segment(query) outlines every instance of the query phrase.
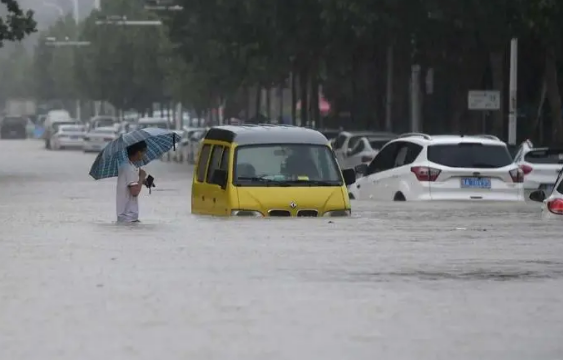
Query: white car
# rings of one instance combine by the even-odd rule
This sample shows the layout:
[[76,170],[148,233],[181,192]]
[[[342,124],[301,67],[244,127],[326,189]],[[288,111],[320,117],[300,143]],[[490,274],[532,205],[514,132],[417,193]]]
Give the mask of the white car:
[[418,133],[408,133],[386,144],[369,165],[361,164],[355,170],[362,175],[355,183],[349,186],[350,198],[365,200],[423,201],[428,200],[478,200],[523,201],[523,172],[513,161],[504,142],[493,136],[486,135],[478,136],[467,136],[445,135],[432,136]]
[[545,219],[562,219],[563,213],[563,168],[557,176],[553,191],[549,192],[542,190],[536,190],[532,192],[529,197],[531,201],[542,202],[542,217]]
[[523,143],[515,157],[514,161],[522,170],[524,174],[524,190],[543,190],[550,195],[554,187],[555,182],[560,171],[563,167],[563,148],[550,148],[546,147],[538,148],[534,148],[532,142],[528,140]]
[[85,125],[61,125],[57,128],[57,132],[52,136],[50,140],[51,148],[54,150],[61,150],[69,148],[82,148],[84,136],[85,136]]
[[336,138],[332,143],[333,149],[337,158],[338,162],[342,168],[350,168],[347,164],[346,160],[350,155],[352,151],[358,142],[364,137],[383,137],[391,139],[398,137],[396,134],[382,132],[364,131],[351,132],[343,131]]
[[197,159],[197,155],[199,150],[201,146],[201,142],[203,139],[207,131],[207,128],[193,128],[188,131],[186,131],[186,135],[182,141],[181,146],[182,157],[190,164],[195,164]]
[[83,145],[83,152],[99,152],[103,150],[107,145],[109,143],[114,140],[119,136],[118,132],[115,127],[111,126],[107,127],[99,127],[90,131],[85,135]]
[[385,144],[397,137],[397,136],[389,137],[391,136],[377,136],[373,135],[368,137],[361,137],[352,150],[349,152],[344,160],[343,167],[346,168],[354,168],[361,164],[369,164]]

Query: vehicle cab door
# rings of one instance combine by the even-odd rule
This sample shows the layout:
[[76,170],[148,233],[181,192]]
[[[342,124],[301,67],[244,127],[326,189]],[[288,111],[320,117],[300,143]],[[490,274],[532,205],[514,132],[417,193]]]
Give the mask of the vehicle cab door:
[[225,216],[229,216],[228,196],[227,192],[228,186],[223,187],[213,182],[213,175],[216,170],[224,170],[228,176],[228,172],[230,161],[230,150],[228,146],[214,145],[211,156],[206,178],[206,183],[209,188],[209,200],[210,213],[214,215]]
[[366,173],[363,177],[359,178],[356,185],[358,190],[359,198],[363,200],[385,200],[389,197],[386,194],[385,185],[387,180],[390,175],[389,170],[393,168],[395,158],[398,147],[397,143],[389,143],[380,151],[369,165]]
[[209,200],[210,198],[209,187],[206,181],[206,177],[212,146],[209,144],[205,144],[202,148],[198,161],[192,187],[192,212],[200,214],[210,214],[212,207]]

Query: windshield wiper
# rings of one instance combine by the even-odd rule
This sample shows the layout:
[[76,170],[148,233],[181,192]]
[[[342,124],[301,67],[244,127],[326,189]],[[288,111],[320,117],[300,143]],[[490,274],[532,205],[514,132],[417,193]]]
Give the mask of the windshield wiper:
[[[237,181],[241,180],[246,181],[254,182],[258,182],[269,185],[272,184],[281,185],[283,186],[285,182],[281,182],[276,180],[269,179],[262,177],[237,177]],[[284,185],[287,186],[289,185]]]
[[336,181],[311,180],[302,180],[296,179],[298,180],[287,180],[281,181],[285,184],[292,185],[298,185],[317,186],[340,186],[341,184],[340,182]]

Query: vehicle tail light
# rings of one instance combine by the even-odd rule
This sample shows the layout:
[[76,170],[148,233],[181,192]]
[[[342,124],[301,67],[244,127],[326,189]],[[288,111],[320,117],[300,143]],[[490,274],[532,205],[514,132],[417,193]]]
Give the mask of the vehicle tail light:
[[418,181],[433,182],[436,180],[441,172],[441,170],[435,168],[429,167],[411,167],[411,173],[412,171],[415,175]]
[[547,207],[550,212],[554,214],[561,215],[563,215],[563,200],[561,199],[556,199],[552,200],[547,203]]
[[510,170],[509,173],[514,183],[523,183],[524,179],[524,171],[520,168],[515,168],[517,169]]
[[525,175],[526,175],[532,172],[533,170],[533,168],[531,166],[527,165],[520,165],[520,169],[522,170],[524,176]]
[[361,159],[362,163],[368,163],[372,161],[374,159],[370,156],[362,156]]

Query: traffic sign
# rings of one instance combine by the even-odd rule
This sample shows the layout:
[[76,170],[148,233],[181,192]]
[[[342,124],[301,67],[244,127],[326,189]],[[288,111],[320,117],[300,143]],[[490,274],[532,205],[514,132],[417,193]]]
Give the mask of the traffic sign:
[[468,110],[500,110],[500,91],[468,91]]

